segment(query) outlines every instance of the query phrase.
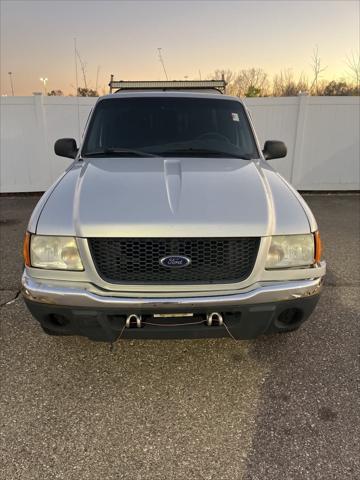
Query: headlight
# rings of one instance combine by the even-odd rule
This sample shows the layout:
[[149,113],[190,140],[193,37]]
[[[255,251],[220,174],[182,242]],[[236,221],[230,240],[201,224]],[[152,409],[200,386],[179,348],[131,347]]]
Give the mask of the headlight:
[[30,246],[30,258],[31,266],[34,267],[48,269],[71,270],[83,270],[83,266],[81,260],[78,250],[75,238],[71,237],[41,236],[43,235],[31,235]]
[[303,235],[273,236],[267,258],[266,265],[266,269],[274,269],[300,267],[310,266],[314,264],[315,260],[315,243],[313,234],[307,234]]

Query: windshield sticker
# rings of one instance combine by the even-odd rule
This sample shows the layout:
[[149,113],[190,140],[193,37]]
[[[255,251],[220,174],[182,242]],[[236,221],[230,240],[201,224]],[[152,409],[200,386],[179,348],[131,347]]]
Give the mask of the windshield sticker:
[[238,113],[233,113],[231,114],[232,116],[233,121],[239,122],[239,117]]

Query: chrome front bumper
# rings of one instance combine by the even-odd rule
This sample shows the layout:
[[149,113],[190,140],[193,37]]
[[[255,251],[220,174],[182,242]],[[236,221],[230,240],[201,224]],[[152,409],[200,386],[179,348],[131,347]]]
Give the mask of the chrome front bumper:
[[272,302],[279,302],[310,297],[320,293],[322,286],[322,278],[256,284],[254,287],[238,293],[225,295],[159,298],[149,297],[130,297],[101,295],[101,289],[96,293],[89,291],[85,288],[76,288],[76,286],[69,286],[69,282],[53,284],[44,282],[39,279],[32,278],[25,271],[22,277],[22,293],[26,301],[43,304],[73,308],[104,309],[116,309],[123,311],[143,310],[147,312],[157,312],[196,311],[210,309],[222,310],[227,307],[261,304]]

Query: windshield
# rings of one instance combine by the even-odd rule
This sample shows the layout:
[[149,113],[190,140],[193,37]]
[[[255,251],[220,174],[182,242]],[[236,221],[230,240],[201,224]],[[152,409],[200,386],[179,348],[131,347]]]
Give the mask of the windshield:
[[87,132],[82,151],[83,156],[97,156],[106,155],[119,156],[123,155],[150,156],[154,155],[169,156],[190,155],[194,157],[224,155],[245,158],[258,158],[258,153],[254,138],[244,108],[241,103],[235,100],[192,97],[140,97],[135,98],[114,98],[98,102]]

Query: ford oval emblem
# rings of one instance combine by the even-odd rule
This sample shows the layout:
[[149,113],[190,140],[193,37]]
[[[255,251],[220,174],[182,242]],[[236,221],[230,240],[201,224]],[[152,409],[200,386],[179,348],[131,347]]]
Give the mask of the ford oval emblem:
[[187,257],[183,256],[175,255],[171,255],[173,256],[168,256],[161,259],[160,260],[160,264],[165,267],[170,268],[181,268],[190,265],[191,261],[191,259]]

